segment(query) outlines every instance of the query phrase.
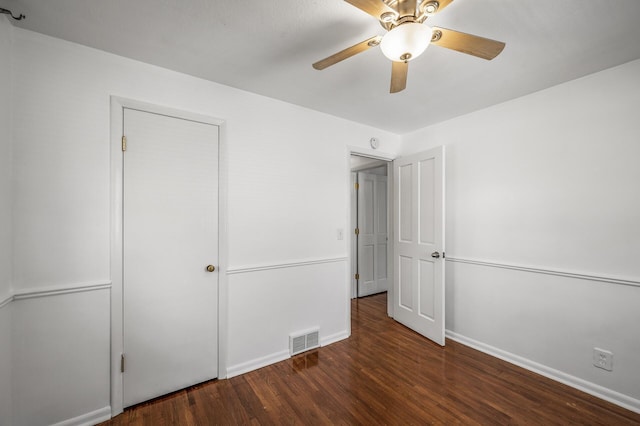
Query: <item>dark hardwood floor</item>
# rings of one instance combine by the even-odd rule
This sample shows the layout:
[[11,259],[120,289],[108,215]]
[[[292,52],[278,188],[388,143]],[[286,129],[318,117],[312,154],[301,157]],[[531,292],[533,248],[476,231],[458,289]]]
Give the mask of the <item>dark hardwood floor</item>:
[[443,349],[392,320],[386,314],[386,293],[352,301],[352,338],[231,379],[207,382],[131,408],[103,425],[215,425],[348,424],[377,425],[444,424],[485,425],[508,424],[537,425],[640,425],[640,415],[449,340]]

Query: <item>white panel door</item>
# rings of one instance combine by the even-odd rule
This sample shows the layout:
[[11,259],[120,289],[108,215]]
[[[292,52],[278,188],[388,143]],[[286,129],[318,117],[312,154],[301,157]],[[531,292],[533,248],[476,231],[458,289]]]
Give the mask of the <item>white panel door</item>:
[[123,280],[123,321],[125,368],[123,376],[123,394],[125,407],[217,377],[218,359],[217,325],[218,315],[218,271],[208,272],[207,265],[218,265],[218,126],[130,109],[124,109],[124,133],[127,139],[127,147],[124,153]]
[[358,272],[359,276],[358,289],[358,297],[370,295],[388,290],[388,284],[389,280],[387,266],[388,243],[387,238],[388,233],[387,214],[387,176],[358,172],[358,227],[359,231],[358,240]]
[[441,345],[445,345],[444,328],[445,305],[444,278],[444,147],[439,147],[428,151],[398,159],[394,163],[394,319]]

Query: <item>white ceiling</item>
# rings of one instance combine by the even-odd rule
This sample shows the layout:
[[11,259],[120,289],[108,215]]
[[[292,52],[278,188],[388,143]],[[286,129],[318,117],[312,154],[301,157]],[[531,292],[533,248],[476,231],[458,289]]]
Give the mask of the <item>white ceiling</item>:
[[0,0],[0,6],[26,15],[27,19],[14,25],[313,109],[401,134],[636,59],[640,58],[640,0],[457,0],[427,22],[431,24],[507,42],[505,50],[492,62],[434,46],[410,63],[407,90],[396,94],[389,94],[391,64],[376,47],[322,71],[312,70],[311,63],[384,31],[375,19],[342,0],[35,0]]

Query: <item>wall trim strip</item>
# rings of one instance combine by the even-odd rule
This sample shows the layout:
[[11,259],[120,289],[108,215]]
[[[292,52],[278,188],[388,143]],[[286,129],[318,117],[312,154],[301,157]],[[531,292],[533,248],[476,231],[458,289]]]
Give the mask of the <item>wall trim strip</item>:
[[107,406],[97,410],[60,422],[54,424],[51,426],[88,426],[97,424],[107,420],[111,419],[111,407]]
[[289,349],[278,352],[262,357],[228,367],[226,371],[227,378],[231,378],[263,367],[288,359],[290,356]]
[[342,340],[346,339],[350,337],[350,332],[344,331],[331,335],[327,336],[322,336],[320,340],[320,344],[324,347]]
[[640,287],[640,281],[623,279],[570,272],[526,266],[508,264],[470,259],[451,257],[446,257],[445,261],[456,263],[461,263],[496,268],[513,270],[534,273],[572,278],[621,285]]
[[2,308],[6,306],[11,302],[14,300],[14,296],[10,294],[9,296],[4,299],[0,301],[0,308]]
[[[266,356],[258,358],[238,364],[228,367],[226,372],[227,378],[231,378],[243,374],[253,371],[257,369],[283,361],[292,357],[291,356],[288,349],[282,351],[276,352]],[[344,331],[329,336],[323,337],[320,340],[321,346],[326,346],[347,338],[351,335],[348,332]]]
[[91,282],[62,286],[56,286],[13,293],[12,300],[16,301],[21,300],[44,297],[67,294],[73,293],[93,291],[111,288],[111,281],[99,281],[95,282]]
[[509,352],[500,349],[449,330],[446,330],[445,334],[447,338],[518,366],[564,384],[612,403],[640,414],[640,400],[631,397],[602,386],[571,375]]
[[275,264],[266,264],[246,266],[238,267],[234,267],[227,269],[226,274],[229,275],[254,272],[277,269],[290,268],[330,263],[345,262],[349,259],[346,257],[309,259],[298,261],[293,261],[285,263]]

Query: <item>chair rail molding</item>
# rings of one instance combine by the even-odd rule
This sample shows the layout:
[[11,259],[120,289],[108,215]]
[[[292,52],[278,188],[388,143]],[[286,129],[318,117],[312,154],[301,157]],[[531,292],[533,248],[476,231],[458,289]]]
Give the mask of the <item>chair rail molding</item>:
[[343,257],[320,258],[316,258],[297,260],[293,260],[281,263],[270,263],[231,267],[226,270],[226,274],[229,275],[278,269],[282,269],[307,266],[330,263],[345,262],[349,259],[344,255]]
[[104,280],[102,281],[94,281],[82,283],[44,287],[38,288],[15,292],[0,301],[0,308],[7,306],[10,302],[45,297],[67,294],[94,291],[106,289],[111,289],[112,283],[108,280]]
[[6,306],[11,302],[14,300],[14,295],[10,294],[8,296],[3,299],[0,300],[0,308],[2,308]]
[[448,262],[468,264],[487,267],[512,270],[533,273],[556,276],[613,284],[640,287],[640,281],[631,279],[627,279],[597,275],[587,274],[569,271],[564,271],[546,268],[528,266],[481,260],[460,258],[453,256],[448,256],[444,259]]

